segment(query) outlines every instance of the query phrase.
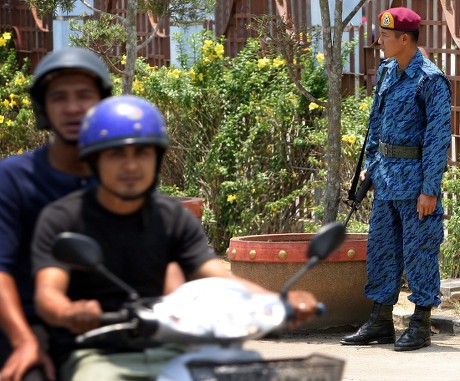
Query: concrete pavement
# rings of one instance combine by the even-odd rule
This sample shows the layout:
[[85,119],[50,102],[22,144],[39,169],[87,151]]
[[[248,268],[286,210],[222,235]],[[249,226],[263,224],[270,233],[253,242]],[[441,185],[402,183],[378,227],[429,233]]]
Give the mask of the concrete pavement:
[[320,354],[345,360],[345,365],[342,380],[351,381],[460,381],[460,335],[441,332],[432,336],[432,345],[415,351],[405,352],[397,352],[393,350],[393,345],[344,346],[339,343],[340,338],[348,332],[339,333],[316,333],[284,335],[280,338],[247,342],[245,348],[259,351],[267,358],[304,357],[313,354]]

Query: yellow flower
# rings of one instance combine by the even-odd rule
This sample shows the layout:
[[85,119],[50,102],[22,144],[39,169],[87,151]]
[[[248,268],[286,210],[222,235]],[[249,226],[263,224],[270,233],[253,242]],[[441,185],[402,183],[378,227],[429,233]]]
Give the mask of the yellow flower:
[[4,32],[2,36],[2,38],[6,40],[10,40],[11,38],[11,33],[7,32]]
[[0,47],[6,46],[7,41],[3,38],[0,38]]
[[6,123],[7,126],[10,127],[15,123],[11,120],[8,120]]
[[227,202],[232,203],[236,200],[237,197],[235,195],[231,194],[229,196],[228,194],[227,201]]
[[203,81],[204,79],[203,73],[199,73],[198,77],[199,81]]
[[10,102],[9,103],[8,99],[6,99],[1,103],[6,107],[8,107]]
[[127,59],[126,55],[122,55],[121,59],[120,63],[121,61],[121,64],[125,65],[126,63],[126,59]]
[[295,105],[297,101],[297,96],[295,94],[291,93],[290,95],[289,93],[289,99],[291,103]]
[[261,70],[270,63],[270,60],[267,58],[265,57],[258,60],[258,69]]
[[212,61],[218,58],[218,56],[213,52],[212,51],[209,55],[209,59]]
[[359,105],[359,109],[362,111],[367,110],[368,108],[368,104],[364,102],[363,102]]
[[11,102],[10,100],[9,107],[12,108],[17,105],[17,102],[15,100],[12,100]]
[[14,85],[19,85],[19,86],[23,85],[26,80],[26,79],[22,73],[20,73],[14,80]]
[[169,77],[179,78],[181,73],[179,69],[177,69],[177,68],[173,70],[168,72],[167,75]]
[[215,52],[218,58],[221,59],[223,58],[225,49],[224,50],[224,46],[222,44],[218,43],[215,47]]
[[274,67],[280,67],[284,65],[285,65],[286,61],[284,59],[280,58],[278,58],[278,57],[274,59],[273,62]]
[[322,108],[321,106],[313,102],[311,102],[309,106],[309,110],[312,111],[316,109]]
[[26,106],[30,104],[31,103],[29,99],[27,98],[23,98],[21,101],[22,104]]
[[23,149],[19,149],[17,152],[17,154],[22,155],[24,153]]
[[192,69],[190,69],[188,73],[191,79],[194,80],[196,79],[196,74],[194,70]]
[[208,51],[210,47],[211,47],[213,42],[211,41],[213,40],[206,40],[203,44],[202,51],[203,49],[203,53],[204,52]]
[[141,93],[143,90],[143,86],[142,82],[136,79],[135,81],[134,79],[133,86],[134,90],[138,93]]
[[352,144],[354,144],[356,141],[356,136],[354,135],[343,135],[342,137],[342,141]]
[[316,58],[319,63],[322,63],[324,60],[324,54],[322,53],[317,53]]
[[2,124],[4,120],[4,116],[2,115],[0,115],[0,124]]

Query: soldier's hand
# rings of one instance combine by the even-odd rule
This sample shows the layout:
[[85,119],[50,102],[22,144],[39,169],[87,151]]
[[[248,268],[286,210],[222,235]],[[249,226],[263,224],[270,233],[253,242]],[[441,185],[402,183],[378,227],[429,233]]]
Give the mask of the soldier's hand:
[[418,199],[417,202],[417,210],[419,218],[420,219],[421,219],[425,216],[430,215],[435,210],[437,202],[437,196],[429,195],[425,194],[421,194]]

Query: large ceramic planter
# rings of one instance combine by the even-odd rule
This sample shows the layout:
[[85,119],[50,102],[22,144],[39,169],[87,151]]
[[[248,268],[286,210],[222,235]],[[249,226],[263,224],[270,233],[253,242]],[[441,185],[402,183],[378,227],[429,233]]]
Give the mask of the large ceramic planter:
[[[292,288],[311,291],[319,301],[323,302],[327,307],[327,314],[306,325],[306,329],[325,329],[354,326],[360,325],[368,319],[372,306],[372,302],[364,296],[364,286],[367,280],[366,269],[366,256],[367,234],[347,234],[346,239],[339,250],[310,270]],[[287,280],[301,268],[307,261],[306,254],[309,242],[315,234],[301,233],[276,234],[236,237],[231,239],[227,254],[231,262],[231,270],[235,275],[240,276],[255,282],[273,291],[279,291]]]
[[180,200],[183,206],[190,210],[192,214],[196,216],[201,220],[203,213],[203,200],[202,198],[194,197],[181,197]]

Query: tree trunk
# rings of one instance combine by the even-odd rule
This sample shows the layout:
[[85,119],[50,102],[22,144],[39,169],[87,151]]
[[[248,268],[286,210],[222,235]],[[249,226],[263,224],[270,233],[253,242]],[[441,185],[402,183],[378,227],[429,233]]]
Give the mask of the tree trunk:
[[329,105],[327,110],[328,130],[328,144],[326,153],[327,175],[323,224],[325,224],[336,220],[340,200],[341,184],[340,169],[341,165],[341,83],[342,69],[339,57],[333,60],[340,65],[334,64],[335,68],[329,72],[329,89],[328,93]]
[[128,0],[127,5],[125,24],[127,30],[126,53],[126,63],[123,77],[122,82],[122,94],[130,94],[132,90],[133,83],[135,71],[135,65],[137,57],[137,25],[136,20],[138,4],[138,0]]
[[334,12],[334,26],[332,27],[328,0],[320,0],[321,14],[323,26],[323,36],[325,59],[329,79],[328,94],[327,120],[328,122],[328,144],[326,152],[327,178],[324,205],[324,211],[323,224],[335,221],[337,217],[340,198],[341,179],[340,174],[341,150],[341,104],[342,96],[341,92],[343,71],[341,57],[342,31],[342,0],[336,0]]

